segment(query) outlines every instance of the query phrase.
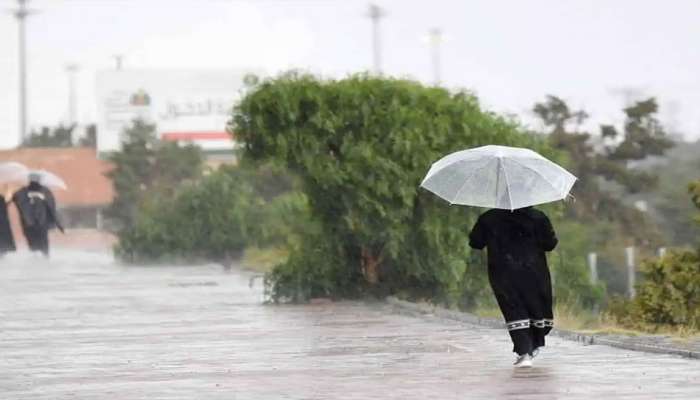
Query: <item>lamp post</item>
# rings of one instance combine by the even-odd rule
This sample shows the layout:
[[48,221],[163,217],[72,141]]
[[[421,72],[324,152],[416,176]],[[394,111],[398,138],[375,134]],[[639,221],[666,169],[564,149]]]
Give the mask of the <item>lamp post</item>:
[[441,82],[441,61],[440,46],[443,41],[443,34],[441,29],[437,28],[434,28],[429,31],[428,35],[428,39],[431,50],[431,58],[433,70],[434,85],[439,86]]
[[77,106],[76,83],[76,74],[79,68],[77,64],[68,64],[66,67],[66,71],[68,75],[69,90],[68,109],[68,122],[71,126],[77,123]]
[[367,16],[371,19],[372,23],[373,56],[374,70],[376,74],[381,74],[381,46],[379,26],[381,18],[386,17],[386,12],[375,4],[369,4],[369,10]]
[[18,0],[18,8],[13,13],[18,22],[18,39],[19,61],[19,141],[20,145],[23,143],[27,132],[27,100],[26,57],[26,29],[25,24],[26,18],[33,12],[27,8],[27,0]]

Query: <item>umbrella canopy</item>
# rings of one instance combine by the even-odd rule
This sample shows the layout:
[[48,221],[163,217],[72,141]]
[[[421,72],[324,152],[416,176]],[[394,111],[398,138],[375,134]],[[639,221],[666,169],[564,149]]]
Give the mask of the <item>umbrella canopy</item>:
[[21,182],[25,181],[29,173],[29,169],[21,163],[13,162],[2,162],[0,165],[0,184],[4,184],[14,182]]
[[35,170],[37,171],[32,171],[27,174],[25,179],[28,181],[32,175],[38,176],[39,183],[45,186],[67,190],[68,188],[64,180],[58,176],[48,171],[44,170]]
[[455,152],[444,157],[433,164],[423,181],[420,185],[452,204],[456,204],[512,210],[565,199],[577,178],[560,166],[529,149],[491,145]]

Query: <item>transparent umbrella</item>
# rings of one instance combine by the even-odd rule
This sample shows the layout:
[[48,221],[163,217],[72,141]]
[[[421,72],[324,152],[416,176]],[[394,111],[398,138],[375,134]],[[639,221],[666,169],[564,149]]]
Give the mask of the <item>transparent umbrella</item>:
[[2,162],[0,165],[0,184],[3,184],[15,182],[21,182],[25,181],[29,173],[29,169],[21,163],[15,162]]
[[30,176],[35,174],[39,176],[39,183],[45,186],[67,190],[68,188],[64,180],[57,175],[51,172],[44,170],[36,170],[28,173],[26,176],[27,182]]
[[452,204],[466,205],[511,210],[566,199],[577,178],[562,167],[529,149],[491,145],[456,152],[446,156],[434,163],[420,185]]

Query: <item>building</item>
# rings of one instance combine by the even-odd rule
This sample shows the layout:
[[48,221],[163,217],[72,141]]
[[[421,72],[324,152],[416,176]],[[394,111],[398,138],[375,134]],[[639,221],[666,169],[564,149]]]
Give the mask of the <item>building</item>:
[[193,143],[201,147],[209,159],[213,159],[217,162],[232,161],[235,142],[226,131],[226,126],[236,102],[242,96],[247,85],[255,75],[249,71],[207,70],[111,70],[99,72],[97,76],[97,108],[98,112],[97,147],[100,153],[120,150],[124,130],[136,119],[142,119],[156,125],[157,133],[161,140]]

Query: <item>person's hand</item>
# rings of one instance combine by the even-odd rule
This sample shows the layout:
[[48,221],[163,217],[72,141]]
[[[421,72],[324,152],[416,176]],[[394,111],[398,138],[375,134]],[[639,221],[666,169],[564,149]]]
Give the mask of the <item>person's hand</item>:
[[8,184],[4,184],[2,188],[2,193],[5,197],[5,201],[9,203],[11,200],[14,193],[12,186]]

